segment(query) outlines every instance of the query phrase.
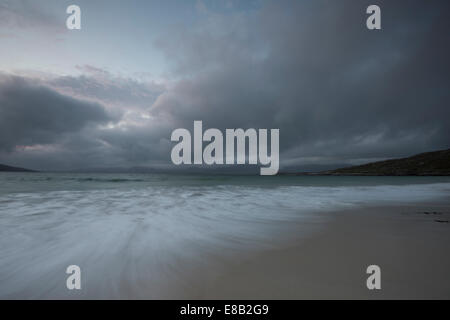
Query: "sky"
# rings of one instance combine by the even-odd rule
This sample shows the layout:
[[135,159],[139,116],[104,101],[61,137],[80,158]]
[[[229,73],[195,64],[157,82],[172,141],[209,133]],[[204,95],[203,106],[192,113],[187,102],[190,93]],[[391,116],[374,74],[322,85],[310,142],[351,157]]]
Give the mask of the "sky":
[[[171,132],[177,128],[193,129],[193,120],[202,120],[204,128],[280,128],[280,171],[306,171],[332,168],[450,148],[450,85],[449,2],[437,0],[366,1],[362,0],[275,0],[226,0],[130,1],[0,0],[0,163],[40,170],[75,170],[85,168],[114,168],[147,167],[161,169],[171,168],[170,152],[175,143],[170,141]],[[81,7],[81,30],[68,30],[66,9],[71,3]],[[366,8],[375,3],[381,8],[381,30],[368,30]]]

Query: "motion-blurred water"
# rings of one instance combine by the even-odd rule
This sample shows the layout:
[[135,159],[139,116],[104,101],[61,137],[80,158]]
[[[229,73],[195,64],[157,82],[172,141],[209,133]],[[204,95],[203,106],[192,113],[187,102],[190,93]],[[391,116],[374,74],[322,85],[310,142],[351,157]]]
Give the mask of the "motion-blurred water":
[[[366,204],[407,204],[412,202],[446,198],[450,195],[450,179],[443,177],[346,177],[278,176],[272,177],[250,176],[211,176],[148,174],[74,174],[52,173],[0,173],[0,298],[150,298],[183,297],[182,290],[191,290],[195,283],[189,281],[189,275],[201,270],[205,277],[214,277],[223,265],[227,263],[225,258],[274,247],[281,241],[302,232],[306,235],[320,225],[316,212],[323,210],[331,211]],[[67,291],[65,269],[72,264],[80,265],[82,273],[82,290]]]

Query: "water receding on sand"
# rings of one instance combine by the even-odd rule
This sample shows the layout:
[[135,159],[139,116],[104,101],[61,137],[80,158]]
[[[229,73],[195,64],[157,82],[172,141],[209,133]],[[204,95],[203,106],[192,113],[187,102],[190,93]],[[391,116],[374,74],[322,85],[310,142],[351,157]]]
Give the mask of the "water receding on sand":
[[[201,270],[211,277],[217,275],[229,258],[275,247],[287,237],[307,235],[320,225],[320,218],[313,213],[354,207],[370,204],[398,204],[432,200],[450,195],[450,180],[441,178],[390,180],[374,179],[343,179],[315,177],[277,177],[273,179],[262,177],[202,176],[90,174],[18,174],[1,174],[0,201],[0,298],[121,298],[125,297],[146,298],[176,297],[174,290],[182,297],[182,290],[191,290],[195,283],[191,283],[187,275]],[[81,266],[83,290],[77,292],[67,291],[65,284],[65,268],[72,263]]]

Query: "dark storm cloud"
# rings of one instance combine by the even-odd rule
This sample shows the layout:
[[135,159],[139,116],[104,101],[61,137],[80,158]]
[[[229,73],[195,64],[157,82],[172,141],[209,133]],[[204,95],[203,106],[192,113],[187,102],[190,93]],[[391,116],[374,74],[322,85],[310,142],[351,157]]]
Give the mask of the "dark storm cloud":
[[449,21],[447,15],[449,4],[444,1],[377,1],[382,10],[382,31],[369,31],[365,26],[367,1],[275,1],[245,20],[233,20],[211,17],[214,28],[205,27],[181,31],[173,36],[161,40],[159,44],[174,63],[174,72],[188,74],[189,78],[179,82],[175,88],[161,97],[154,106],[154,114],[164,114],[187,126],[195,119],[203,119],[206,126],[223,128],[245,127],[280,128],[282,163],[292,165],[306,160],[343,162],[361,159],[391,157],[442,148],[450,147],[449,45],[448,40]]
[[[373,1],[318,1],[267,1],[262,8],[242,13],[221,13],[206,11],[202,20],[187,28],[172,27],[155,43],[166,57],[171,69],[167,86],[121,78],[94,67],[83,67],[81,76],[56,77],[43,82],[44,86],[17,79],[0,82],[0,122],[1,126],[0,149],[11,150],[15,145],[50,144],[57,141],[60,149],[4,154],[2,159],[21,164],[39,164],[38,168],[69,168],[170,164],[170,133],[181,126],[192,130],[193,120],[203,120],[204,127],[229,128],[280,128],[281,166],[302,168],[340,165],[376,159],[411,155],[415,153],[450,147],[450,71],[448,33],[450,21],[447,16],[450,6],[449,1],[376,1],[382,11],[382,30],[371,31],[366,28],[366,9]],[[104,124],[112,118],[97,104],[72,97],[101,102],[116,118],[111,127],[101,128],[95,124]]]
[[61,141],[66,135],[75,134],[90,124],[106,123],[112,120],[101,105],[72,98],[61,94],[32,80],[16,76],[0,75],[0,151],[13,151],[16,147],[31,146],[41,144],[51,144]]

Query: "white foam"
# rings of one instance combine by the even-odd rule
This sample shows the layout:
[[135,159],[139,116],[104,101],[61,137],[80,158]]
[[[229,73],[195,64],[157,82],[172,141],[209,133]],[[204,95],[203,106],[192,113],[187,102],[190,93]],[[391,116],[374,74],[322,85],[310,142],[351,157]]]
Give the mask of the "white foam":
[[[373,203],[380,205],[394,203],[403,204],[449,196],[450,183],[393,186],[361,186],[329,187],[281,186],[274,188],[238,185],[145,187],[134,190],[102,190],[4,194],[0,196],[0,241],[2,245],[0,256],[0,298],[24,298],[119,297],[126,292],[134,296],[150,298],[162,298],[172,282],[185,281],[182,275],[188,266],[201,264],[203,257],[212,255],[220,249],[222,255],[231,254],[237,251],[262,248],[274,245],[276,233],[283,233],[293,223],[312,222],[316,211],[338,209]],[[65,268],[71,264],[77,264],[82,268],[84,289],[80,292],[69,292],[65,287]]]

